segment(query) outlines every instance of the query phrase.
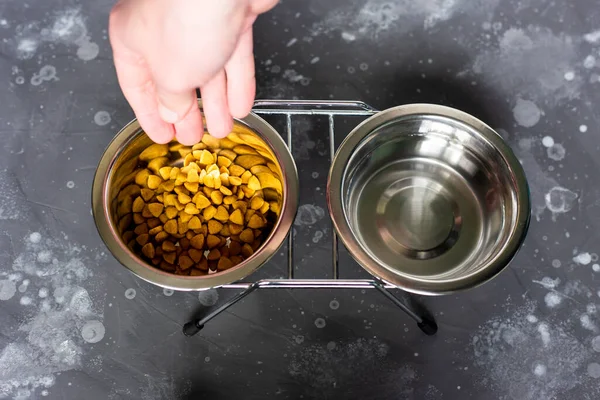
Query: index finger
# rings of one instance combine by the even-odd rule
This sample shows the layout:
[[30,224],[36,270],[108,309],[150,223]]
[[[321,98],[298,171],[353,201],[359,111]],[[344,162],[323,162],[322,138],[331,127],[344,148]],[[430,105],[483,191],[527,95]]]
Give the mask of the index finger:
[[122,42],[119,37],[120,32],[119,21],[111,16],[110,26],[109,24],[111,45],[113,50],[114,62],[118,81],[123,93],[133,110],[142,128],[151,139],[158,143],[167,143],[173,139],[175,132],[173,125],[162,120],[159,113],[156,92],[151,73],[144,59],[127,48]]

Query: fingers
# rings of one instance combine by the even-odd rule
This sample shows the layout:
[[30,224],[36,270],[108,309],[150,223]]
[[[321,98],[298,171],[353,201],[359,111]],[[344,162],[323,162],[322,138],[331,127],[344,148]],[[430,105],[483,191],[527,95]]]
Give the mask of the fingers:
[[156,88],[156,92],[158,99],[158,110],[164,121],[169,123],[174,124],[184,119],[192,108],[196,103],[195,92],[190,88],[186,88],[179,90],[168,89],[165,87],[158,85]]
[[274,7],[278,2],[278,0],[252,0],[251,4],[251,8],[253,13],[258,14],[264,13],[268,11]]
[[255,65],[253,51],[253,42],[252,29],[248,29],[242,35],[232,56],[225,66],[227,77],[227,99],[231,115],[237,118],[243,118],[247,116],[251,109],[254,101],[256,89],[255,70]]
[[155,89],[150,71],[145,62],[140,58],[130,52],[120,41],[114,34],[114,29],[111,29],[111,44],[113,48],[115,66],[118,80],[124,95],[132,108],[142,128],[151,139],[158,143],[166,143],[172,140],[175,132],[173,126],[162,119],[158,111],[158,105],[156,99]]
[[168,123],[174,124],[176,138],[181,144],[192,145],[200,141],[203,133],[203,127],[202,118],[198,108],[197,100],[195,90],[186,89],[179,92],[167,90],[159,86],[157,87],[158,107],[158,111],[162,119]]
[[205,85],[201,88],[203,109],[206,117],[208,131],[213,137],[222,138],[226,136],[231,132],[233,125],[233,120],[229,110],[227,95],[227,86],[225,72],[222,70]]
[[181,144],[188,145],[193,145],[199,142],[202,138],[204,130],[203,128],[202,117],[199,108],[195,105],[183,119],[175,124],[176,138]]

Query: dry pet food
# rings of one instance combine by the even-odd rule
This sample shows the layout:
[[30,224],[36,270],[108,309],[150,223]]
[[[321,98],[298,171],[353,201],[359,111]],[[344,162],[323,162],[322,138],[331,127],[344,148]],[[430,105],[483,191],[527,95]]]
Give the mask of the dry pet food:
[[227,138],[219,140],[205,133],[201,143],[191,146],[185,146],[178,143],[162,144],[151,144],[138,155],[137,166],[124,183],[113,204],[118,218],[118,226],[123,242],[134,252],[156,267],[164,271],[180,275],[199,276],[231,268],[251,256],[261,245],[270,232],[280,213],[283,187],[280,172],[268,147],[259,138],[246,133],[232,132]]

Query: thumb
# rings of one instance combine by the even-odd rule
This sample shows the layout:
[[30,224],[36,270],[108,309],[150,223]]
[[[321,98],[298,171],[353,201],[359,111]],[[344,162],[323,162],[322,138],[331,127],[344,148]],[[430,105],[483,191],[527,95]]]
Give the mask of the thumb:
[[189,90],[181,92],[178,92],[166,89],[157,85],[156,92],[158,99],[158,108],[159,114],[164,121],[171,124],[175,124],[183,120],[196,103],[195,91]]

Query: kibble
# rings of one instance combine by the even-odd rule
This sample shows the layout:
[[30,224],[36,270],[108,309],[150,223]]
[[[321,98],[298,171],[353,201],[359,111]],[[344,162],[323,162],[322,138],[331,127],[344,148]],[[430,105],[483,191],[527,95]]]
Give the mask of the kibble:
[[175,143],[149,145],[139,156],[137,169],[131,167],[116,199],[117,203],[114,209],[119,220],[118,225],[123,241],[130,249],[158,268],[170,273],[193,276],[203,276],[211,272],[226,271],[250,257],[261,245],[280,213],[283,187],[279,171],[266,145],[252,135],[241,132],[232,132],[227,139],[217,139],[205,133],[202,142],[190,147]]

